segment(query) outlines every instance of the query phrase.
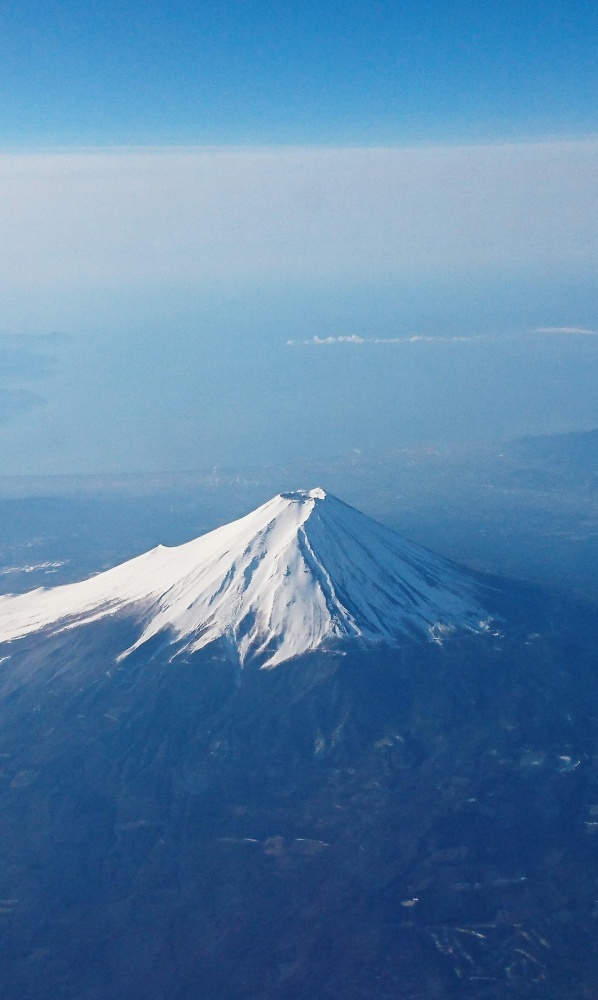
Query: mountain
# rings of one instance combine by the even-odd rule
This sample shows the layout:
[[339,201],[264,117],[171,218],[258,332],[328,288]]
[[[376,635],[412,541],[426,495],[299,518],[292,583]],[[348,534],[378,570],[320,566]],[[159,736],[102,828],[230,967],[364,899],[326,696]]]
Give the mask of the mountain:
[[596,938],[598,869],[598,693],[596,608],[505,580],[479,578],[409,543],[320,491],[281,495],[241,520],[179,548],[159,549],[82,583],[5,599],[0,609],[0,999],[11,1000],[359,1000],[583,1000],[598,995]]
[[457,628],[480,629],[488,626],[481,604],[481,587],[474,578],[447,561],[402,538],[319,488],[278,495],[250,514],[188,543],[171,549],[161,546],[124,564],[81,583],[0,599],[0,641],[10,641],[40,630],[70,628],[114,615],[127,615],[141,625],[140,637],[120,655],[124,657],[161,633],[177,639],[177,655],[198,650],[219,639],[225,641],[231,654],[242,664],[257,659],[263,667],[272,667],[290,658],[347,639],[392,643],[423,634],[437,639]]

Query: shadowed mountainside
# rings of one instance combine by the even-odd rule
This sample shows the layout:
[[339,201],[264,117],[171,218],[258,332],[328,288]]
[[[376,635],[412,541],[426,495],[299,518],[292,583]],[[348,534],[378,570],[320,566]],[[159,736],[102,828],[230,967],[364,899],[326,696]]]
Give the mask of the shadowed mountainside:
[[496,593],[503,634],[465,635],[442,642],[409,641],[397,650],[342,650],[299,657],[270,671],[236,668],[215,645],[168,663],[161,636],[116,665],[115,654],[136,630],[118,616],[55,635],[29,637],[3,647],[1,664],[0,917],[3,927],[0,974],[2,1000],[191,1000],[203,995],[232,1000],[322,1000],[468,997],[474,1000],[587,1000],[598,989],[598,961],[595,950],[598,808],[598,678],[595,665],[594,608],[564,603],[513,585]]

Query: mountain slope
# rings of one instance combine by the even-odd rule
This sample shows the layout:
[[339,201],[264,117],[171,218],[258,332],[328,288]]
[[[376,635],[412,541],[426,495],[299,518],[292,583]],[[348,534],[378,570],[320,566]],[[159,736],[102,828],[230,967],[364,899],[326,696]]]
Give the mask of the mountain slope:
[[0,1000],[186,1000],[362,1000],[587,1000],[598,995],[598,961],[596,954],[598,680],[593,610],[565,608],[519,588],[503,592],[504,635],[464,633],[441,645],[428,642],[298,656],[278,670],[239,670],[213,647],[171,661],[169,648],[148,643],[115,667],[123,626],[108,618],[54,635],[38,634],[14,644],[0,668],[0,916],[4,945],[0,952]]
[[[314,1000],[587,1000],[598,996],[598,961],[595,946],[598,869],[598,673],[596,669],[595,609],[502,579],[484,596],[501,623],[501,632],[481,626],[476,578],[412,545],[320,491],[278,497],[244,519],[178,549],[159,549],[79,585],[9,599],[0,606],[0,622],[9,639],[0,650],[0,1000]],[[268,608],[262,664],[308,641],[321,646],[293,656],[280,670],[237,669],[257,654],[242,639],[259,627],[259,608]],[[435,635],[439,624],[455,628],[450,642],[399,642],[401,635]],[[273,624],[288,624],[295,645],[277,645]]]
[[399,639],[415,635],[438,639],[452,629],[483,630],[486,626],[479,585],[465,571],[419,547],[319,489],[278,495],[249,515],[174,549],[161,546],[135,559],[81,583],[0,598],[0,641],[9,642],[42,629],[64,629],[123,612],[136,618],[141,632],[132,645],[120,653],[123,657],[164,631],[179,641],[178,651],[194,652],[219,639],[224,639],[232,656],[242,663],[255,659],[265,668],[343,639],[394,644]]

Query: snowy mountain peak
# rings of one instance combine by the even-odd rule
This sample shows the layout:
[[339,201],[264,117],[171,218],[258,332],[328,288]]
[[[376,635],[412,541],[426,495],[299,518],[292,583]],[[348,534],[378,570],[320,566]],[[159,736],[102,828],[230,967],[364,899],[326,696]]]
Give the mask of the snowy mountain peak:
[[327,499],[327,494],[322,488],[318,487],[308,491],[302,490],[280,494],[280,498],[287,500],[300,503],[311,500],[323,500]]
[[313,649],[336,647],[342,640],[394,644],[409,637],[439,638],[458,627],[476,631],[484,626],[477,583],[466,571],[415,545],[319,488],[280,494],[246,516],[183,545],[171,548],[162,546],[83,582],[0,599],[0,641],[10,641],[36,631],[69,629],[110,615],[125,614],[138,619],[140,634],[134,645],[123,651],[121,659],[161,632],[177,639],[177,650],[197,651],[219,638],[242,664],[252,660],[267,668]]

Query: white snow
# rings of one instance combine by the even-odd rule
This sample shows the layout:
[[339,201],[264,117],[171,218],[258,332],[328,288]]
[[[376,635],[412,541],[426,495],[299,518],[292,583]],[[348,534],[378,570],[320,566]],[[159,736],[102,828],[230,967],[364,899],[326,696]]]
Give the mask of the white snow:
[[160,632],[167,631],[189,651],[199,650],[218,638],[226,638],[242,664],[255,656],[263,667],[272,667],[290,658],[347,637],[394,644],[403,637],[421,635],[434,638],[455,628],[480,629],[479,589],[467,572],[405,539],[320,489],[280,494],[246,516],[183,545],[169,548],[160,546],[132,560],[82,582],[0,598],[0,641],[10,641],[43,629],[61,630],[121,612],[134,615],[140,622],[140,638],[120,659]]

